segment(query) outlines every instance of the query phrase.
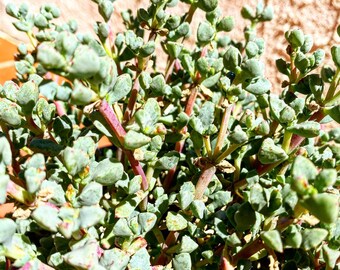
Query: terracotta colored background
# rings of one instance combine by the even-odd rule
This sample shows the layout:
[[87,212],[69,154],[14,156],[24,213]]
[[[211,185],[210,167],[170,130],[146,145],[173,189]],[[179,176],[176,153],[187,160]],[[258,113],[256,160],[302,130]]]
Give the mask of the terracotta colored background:
[[[266,62],[266,71],[267,77],[273,82],[273,90],[277,92],[281,90],[280,83],[282,79],[277,73],[275,69],[275,59],[285,56],[286,43],[284,37],[284,32],[294,27],[300,28],[307,34],[311,34],[314,38],[314,45],[313,49],[320,48],[329,48],[329,46],[336,43],[340,43],[340,38],[335,34],[336,26],[340,24],[340,0],[268,0],[263,2],[271,4],[274,8],[275,12],[275,16],[272,22],[266,23],[259,27],[259,36],[262,36],[266,41],[266,52],[263,60]],[[32,9],[38,10],[39,6],[47,0],[34,0],[29,1],[19,0],[0,0],[0,31],[2,39],[0,41],[0,83],[12,77],[14,72],[12,59],[16,47],[7,42],[10,40],[14,44],[21,42],[27,42],[25,35],[18,32],[11,24],[13,20],[5,14],[5,5],[9,2],[17,3],[28,2]],[[78,22],[80,31],[91,31],[93,23],[100,18],[97,11],[96,5],[89,0],[48,0],[48,2],[53,2],[60,6],[62,13],[61,21],[67,21],[68,18],[75,18]],[[243,34],[242,30],[246,24],[240,15],[240,10],[243,5],[247,4],[251,6],[256,6],[257,0],[220,0],[220,5],[224,15],[230,15],[235,17],[237,27],[229,34],[232,38],[242,41]],[[136,13],[136,7],[146,7],[149,0],[117,0],[115,3],[115,11],[110,23],[116,33],[123,30],[122,21],[120,17],[120,12],[129,8]],[[171,12],[180,14],[188,10],[188,5],[180,3],[175,9],[171,9]],[[204,18],[203,12],[196,12],[193,21],[193,28],[197,27],[198,23]],[[187,43],[187,46],[191,46],[194,42],[194,33]],[[326,61],[330,62],[330,55],[326,55]]]

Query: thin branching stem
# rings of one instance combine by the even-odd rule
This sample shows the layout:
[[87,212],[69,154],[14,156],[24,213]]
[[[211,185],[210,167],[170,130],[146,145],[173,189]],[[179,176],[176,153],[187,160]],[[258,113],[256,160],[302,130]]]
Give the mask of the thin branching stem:
[[[121,124],[117,118],[117,117],[111,106],[104,100],[100,102],[99,111],[107,122],[118,139],[121,145],[124,145],[124,138],[126,134],[126,132]],[[136,175],[140,175],[142,178],[142,188],[145,192],[148,188],[148,182],[145,174],[139,161],[135,159],[135,158],[132,151],[130,150],[123,150],[129,161],[133,171]]]
[[290,144],[292,137],[293,134],[290,132],[286,130],[285,129],[284,136],[282,144],[282,149],[288,154],[289,152]]
[[212,156],[212,151],[210,139],[210,136],[203,136],[203,139],[206,151],[209,158],[213,157]]
[[[185,110],[185,113],[190,117],[192,113],[193,109],[198,93],[198,87],[194,86],[191,90],[190,96],[189,96]],[[163,186],[165,190],[167,190],[171,187],[172,183],[177,167],[178,166],[175,166],[171,169],[170,169],[164,181]],[[181,139],[181,141],[176,142],[175,149],[177,152],[181,153],[183,149],[185,141]],[[187,127],[185,126],[181,131],[182,134],[185,134],[187,131]]]
[[216,171],[216,167],[212,164],[208,163],[202,170],[200,177],[196,185],[195,192],[195,199],[197,200],[201,200],[203,197],[203,195]]
[[340,84],[340,68],[337,68],[337,69],[332,81],[327,93],[325,100],[326,104],[327,102],[327,101],[333,98],[338,85]]
[[224,108],[224,111],[221,124],[220,127],[220,131],[219,131],[217,140],[216,145],[214,150],[213,159],[217,158],[217,157],[220,153],[223,147],[225,137],[227,133],[229,121],[231,114],[232,108],[233,110],[233,105],[231,104]]

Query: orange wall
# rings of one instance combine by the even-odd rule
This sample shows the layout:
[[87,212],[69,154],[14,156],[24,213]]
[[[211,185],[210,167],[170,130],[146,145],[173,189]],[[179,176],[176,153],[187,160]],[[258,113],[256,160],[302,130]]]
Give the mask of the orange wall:
[[15,77],[14,55],[17,51],[17,47],[11,42],[2,37],[0,37],[0,84],[2,84],[6,81],[11,79]]

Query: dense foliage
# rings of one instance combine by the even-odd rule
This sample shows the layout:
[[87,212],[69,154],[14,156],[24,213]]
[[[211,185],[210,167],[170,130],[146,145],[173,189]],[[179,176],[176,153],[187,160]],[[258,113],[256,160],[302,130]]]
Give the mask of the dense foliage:
[[[0,89],[0,170],[0,210],[10,209],[0,221],[0,269],[142,269],[300,269],[339,269],[340,226],[339,205],[340,128],[324,130],[322,124],[333,121],[340,122],[340,45],[335,45],[330,50],[334,66],[321,66],[326,52],[320,49],[312,51],[313,39],[297,28],[286,32],[287,55],[276,61],[278,71],[287,76],[280,95],[271,93],[272,85],[265,76],[261,55],[265,52],[264,40],[256,35],[256,27],[274,17],[272,8],[259,3],[255,10],[246,5],[240,13],[250,24],[244,29],[244,41],[232,41],[226,33],[232,30],[235,23],[232,17],[224,15],[218,7],[218,0],[182,0],[188,9],[184,15],[175,15],[171,10],[179,0],[151,0],[148,9],[139,9],[135,18],[131,10],[121,13],[127,30],[117,34],[109,22],[115,3],[109,0],[95,0],[103,20],[94,24],[96,35],[77,33],[77,23],[73,20],[59,25],[53,20],[61,15],[56,5],[45,3],[38,13],[32,13],[26,5],[7,4],[6,12],[15,19],[14,26],[28,35],[31,45],[20,44],[16,57],[17,80],[6,82]],[[207,14],[194,31],[189,24],[198,8]],[[183,43],[193,31],[197,35],[195,48]],[[112,146],[102,145],[103,138],[108,138]]]

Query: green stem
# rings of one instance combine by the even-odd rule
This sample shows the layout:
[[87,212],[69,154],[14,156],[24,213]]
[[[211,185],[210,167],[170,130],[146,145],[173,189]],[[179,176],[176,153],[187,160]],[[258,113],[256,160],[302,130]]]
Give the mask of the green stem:
[[32,48],[36,48],[36,41],[34,37],[32,32],[30,31],[28,31],[27,34],[28,37],[32,46],[34,47]]
[[212,263],[211,262],[211,259],[209,258],[205,258],[207,259],[204,259],[200,261],[199,261],[195,264],[195,268],[193,269],[200,269],[208,264]]
[[28,129],[33,132],[36,136],[40,136],[43,135],[44,131],[36,125],[32,117],[32,115],[28,115],[26,116],[26,120],[28,127]]
[[170,58],[167,62],[167,65],[165,71],[165,81],[168,82],[169,80],[169,79],[173,65],[175,61],[175,59],[174,58]]
[[[146,178],[148,183],[148,187],[150,183],[154,173],[154,167],[152,166],[148,166],[147,169],[146,174]],[[146,196],[140,204],[140,210],[142,211],[146,211],[147,209],[148,200],[148,196]]]
[[103,43],[102,44],[104,49],[107,55],[114,60],[115,60],[113,56],[113,54],[111,50],[108,46],[106,42],[105,42]]
[[224,113],[222,119],[222,121],[220,127],[220,131],[219,131],[217,140],[216,145],[214,150],[213,159],[216,159],[217,157],[220,153],[223,147],[224,142],[228,127],[229,121],[231,114],[231,110],[232,112],[233,105],[230,105],[224,109]]
[[292,91],[292,83],[295,83],[297,81],[298,77],[297,71],[295,65],[294,61],[295,61],[296,56],[296,52],[294,51],[293,51],[290,56],[291,64],[290,62],[291,68],[291,72],[289,78],[290,80],[289,91],[293,92]]
[[203,139],[205,146],[206,151],[209,158],[213,157],[212,156],[212,151],[211,147],[210,136],[203,136]]
[[258,167],[257,170],[258,175],[261,176],[268,172],[272,170],[279,165],[284,161],[287,159],[283,159],[285,160],[281,160],[277,162],[270,164],[268,164],[261,166]]
[[286,161],[282,166],[278,174],[279,175],[284,175],[286,172],[290,164],[290,163]]
[[325,106],[331,106],[338,102],[340,97],[340,91],[338,91],[333,97],[328,100],[327,101],[325,104]]
[[178,238],[179,234],[179,233],[174,231],[170,231],[162,247],[162,251],[160,255],[157,259],[156,261],[156,265],[165,265],[168,263],[168,259],[166,253],[169,247],[175,244]]
[[215,159],[215,162],[218,163],[222,161],[224,159],[229,155],[235,151],[235,150],[241,146],[240,144],[233,144],[230,146]]
[[283,137],[282,147],[284,151],[288,154],[289,152],[290,145],[292,137],[293,134],[290,132],[286,130],[284,133],[284,139]]
[[164,237],[160,229],[156,226],[152,229],[152,231],[155,237],[159,244],[164,243],[165,241]]
[[242,161],[247,149],[247,145],[243,146],[239,152],[238,156],[235,160],[234,165],[235,169],[233,177],[233,181],[235,182],[239,180],[240,176],[241,169],[241,165]]
[[337,69],[332,81],[327,93],[325,100],[325,103],[327,103],[329,99],[332,99],[335,93],[337,87],[340,82],[340,68],[337,68]]
[[216,167],[212,164],[208,163],[203,169],[200,177],[196,185],[195,192],[195,199],[197,200],[201,200],[203,196],[203,195],[216,171]]
[[265,108],[261,108],[261,112],[263,117],[263,119],[267,121],[269,119],[267,113],[266,109]]

